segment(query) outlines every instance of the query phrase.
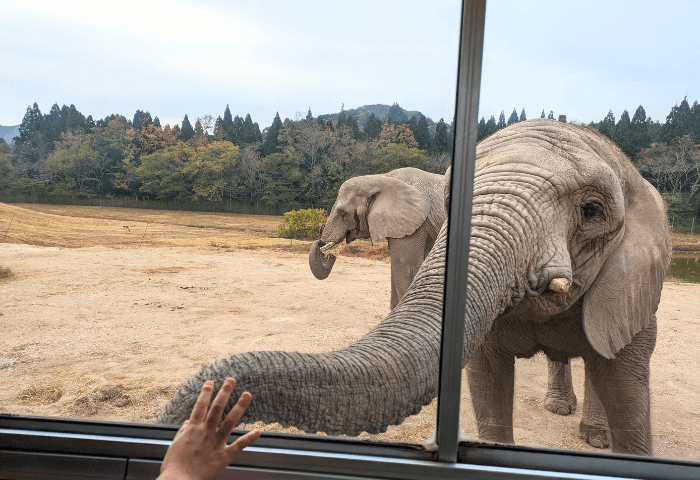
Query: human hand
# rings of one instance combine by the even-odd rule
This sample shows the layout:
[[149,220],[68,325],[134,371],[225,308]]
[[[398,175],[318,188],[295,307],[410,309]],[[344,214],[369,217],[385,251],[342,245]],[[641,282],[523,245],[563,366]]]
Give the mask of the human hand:
[[257,430],[249,432],[230,445],[226,445],[226,440],[252,400],[251,393],[245,392],[241,395],[237,403],[220,424],[221,416],[236,383],[233,378],[227,378],[224,382],[207,413],[214,386],[213,382],[207,381],[203,384],[201,392],[194,406],[189,420],[185,421],[177,433],[164,458],[158,480],[174,479],[183,480],[198,479],[207,480],[213,478],[225,468],[241,450],[254,442],[262,433]]

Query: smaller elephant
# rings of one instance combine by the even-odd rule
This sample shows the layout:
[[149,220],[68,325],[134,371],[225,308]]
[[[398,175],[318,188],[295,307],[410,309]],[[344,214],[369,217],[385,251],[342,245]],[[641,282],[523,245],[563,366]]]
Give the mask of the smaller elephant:
[[385,174],[361,176],[349,179],[341,185],[337,199],[331,211],[320,240],[314,243],[310,252],[309,262],[312,273],[319,279],[324,279],[330,274],[335,258],[332,254],[327,256],[322,252],[345,239],[348,244],[358,238],[371,239],[388,238],[391,263],[391,310],[396,306],[407,290],[419,268],[432,248],[439,231],[445,219],[444,210],[444,176],[409,167],[394,170]]

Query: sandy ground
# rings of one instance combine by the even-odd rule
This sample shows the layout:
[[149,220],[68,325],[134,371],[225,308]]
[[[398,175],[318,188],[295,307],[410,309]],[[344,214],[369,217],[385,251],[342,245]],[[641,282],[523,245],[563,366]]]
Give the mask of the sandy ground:
[[[149,423],[186,378],[219,357],[251,350],[327,351],[346,345],[365,334],[388,313],[390,265],[386,262],[340,257],[330,277],[321,283],[310,274],[306,255],[282,251],[289,241],[272,237],[280,217],[146,211],[129,209],[38,205],[20,207],[0,204],[0,264],[11,276],[0,279],[0,413],[87,418]],[[656,456],[700,460],[700,285],[666,282],[659,311],[658,344],[652,360],[652,416]],[[551,413],[542,407],[547,383],[545,357],[516,361],[515,438],[517,444],[593,451],[577,434],[580,410],[565,418]],[[431,436],[436,412],[435,402],[383,435],[362,435],[365,439],[416,442]],[[461,426],[467,436],[476,437],[476,428],[464,378]],[[574,382],[580,407],[583,401],[583,363],[573,359]],[[284,431],[279,425],[266,425],[265,430]]]

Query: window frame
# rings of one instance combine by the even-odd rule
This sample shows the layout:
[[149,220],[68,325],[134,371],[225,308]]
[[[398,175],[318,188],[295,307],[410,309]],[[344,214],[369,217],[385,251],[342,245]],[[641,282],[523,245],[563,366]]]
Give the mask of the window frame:
[[[285,478],[346,479],[355,478],[415,479],[432,478],[528,479],[641,478],[676,479],[700,478],[700,462],[686,461],[459,441],[459,416],[462,369],[461,365],[471,212],[486,0],[463,0],[454,130],[454,151],[448,237],[436,438],[437,449],[431,452],[418,445],[368,442],[342,438],[265,433],[256,443],[239,454],[234,463],[219,478]],[[157,477],[162,459],[177,430],[174,426],[152,425],[0,414],[0,478],[116,478],[133,480]],[[232,437],[236,438],[244,432],[233,432]]]

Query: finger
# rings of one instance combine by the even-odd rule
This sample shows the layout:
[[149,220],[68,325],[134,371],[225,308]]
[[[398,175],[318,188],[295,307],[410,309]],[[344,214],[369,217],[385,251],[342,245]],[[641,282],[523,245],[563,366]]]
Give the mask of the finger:
[[241,417],[252,401],[252,395],[248,392],[243,392],[239,398],[235,406],[229,412],[224,420],[219,427],[218,434],[224,438],[229,436],[233,429],[240,421]]
[[190,420],[193,423],[200,423],[204,420],[209,403],[213,390],[214,384],[210,381],[205,381],[201,388],[200,394],[196,401],[191,413]]
[[254,430],[239,438],[233,443],[225,447],[226,452],[229,456],[229,459],[233,459],[239,452],[250,445],[254,442],[261,436],[261,432],[258,430]]
[[229,377],[224,382],[216,396],[207,415],[206,420],[210,426],[215,427],[219,424],[225,407],[235,386],[235,380]]
[[177,439],[177,438],[183,434],[190,422],[190,420],[186,420],[182,425],[178,431],[177,431],[175,436],[173,440]]

